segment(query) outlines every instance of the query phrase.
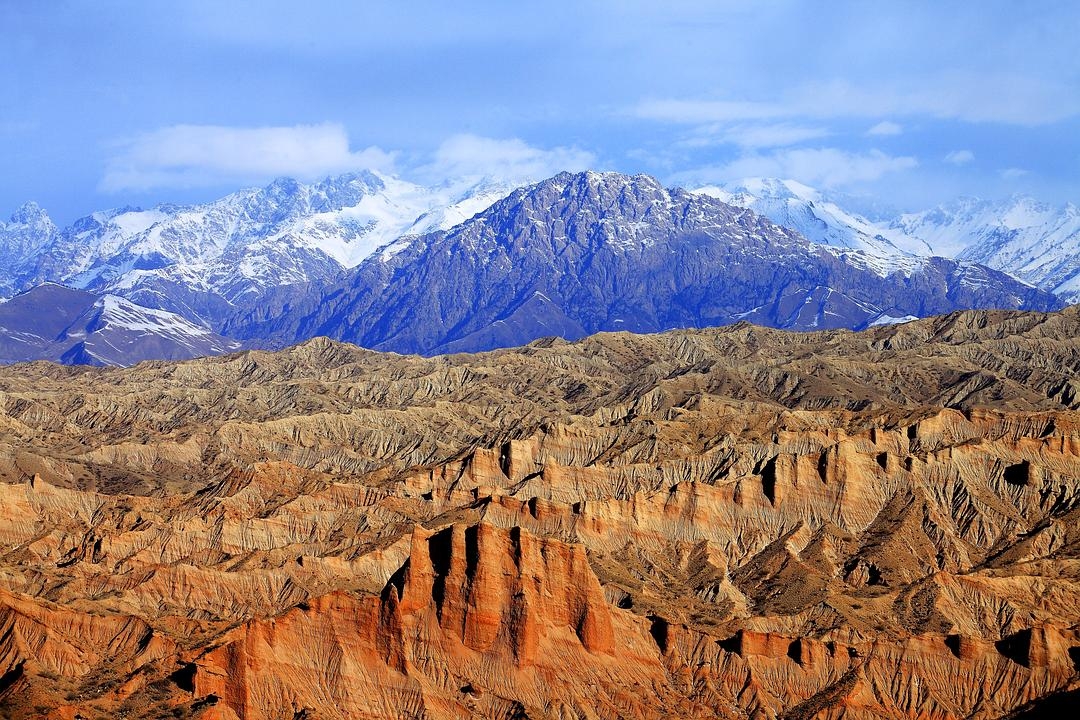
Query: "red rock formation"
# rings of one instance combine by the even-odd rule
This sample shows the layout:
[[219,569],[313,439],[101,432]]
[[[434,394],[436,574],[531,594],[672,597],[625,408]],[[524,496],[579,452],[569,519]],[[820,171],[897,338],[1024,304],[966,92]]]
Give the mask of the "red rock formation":
[[[412,717],[419,708],[440,717],[469,717],[477,708],[549,707],[554,696],[565,707],[602,707],[605,717],[615,717],[628,698],[624,687],[664,678],[655,647],[630,614],[616,622],[581,547],[481,524],[474,526],[453,525],[436,532],[414,529],[409,559],[377,598],[334,593],[269,621],[253,621],[223,637],[221,646],[195,659],[194,698],[220,698],[209,717],[291,717],[307,708],[324,712],[330,697],[364,716]],[[296,656],[308,658],[303,667],[295,665]],[[597,696],[583,694],[587,687],[596,688]],[[624,635],[616,642],[616,625]]]

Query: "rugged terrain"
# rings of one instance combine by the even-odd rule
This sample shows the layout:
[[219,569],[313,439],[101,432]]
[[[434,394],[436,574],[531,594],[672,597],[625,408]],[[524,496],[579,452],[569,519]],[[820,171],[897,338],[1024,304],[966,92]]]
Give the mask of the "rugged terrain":
[[264,187],[240,190],[215,201],[198,205],[162,204],[150,209],[126,207],[95,212],[59,230],[43,209],[31,202],[18,209],[7,223],[0,222],[0,294],[14,294],[48,281],[101,294],[115,294],[141,305],[180,314],[193,323],[215,328],[239,309],[256,305],[264,292],[291,289],[300,293],[307,285],[330,282],[383,245],[403,237],[454,226],[509,193],[513,187],[491,179],[465,178],[425,187],[368,171],[335,176],[310,185],[283,177]]
[[521,349],[426,358],[381,354],[319,338],[280,353],[252,352],[180,363],[146,363],[124,370],[25,364],[0,369],[0,717],[126,718],[820,718],[1037,716],[1080,690],[1080,380],[1080,310],[1053,313],[970,312],[870,330],[794,334],[747,325],[653,335],[603,334],[573,344],[549,339]]

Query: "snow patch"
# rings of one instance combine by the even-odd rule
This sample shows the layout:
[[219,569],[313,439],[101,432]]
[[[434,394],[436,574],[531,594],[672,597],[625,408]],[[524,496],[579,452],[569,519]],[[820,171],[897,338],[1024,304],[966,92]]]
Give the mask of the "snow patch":
[[918,317],[911,315],[907,315],[900,317],[896,317],[886,314],[882,314],[869,323],[868,327],[883,326],[908,323],[919,319]]
[[121,297],[112,294],[103,296],[96,304],[102,309],[102,318],[108,326],[137,332],[157,334],[177,335],[193,337],[207,336],[212,334],[210,330],[196,325],[176,314],[166,311],[144,307],[133,303]]

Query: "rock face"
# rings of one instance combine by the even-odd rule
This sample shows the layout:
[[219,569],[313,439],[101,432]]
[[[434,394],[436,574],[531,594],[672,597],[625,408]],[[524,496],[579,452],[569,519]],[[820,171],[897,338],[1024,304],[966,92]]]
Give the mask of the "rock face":
[[588,172],[561,175],[516,192],[448,232],[420,237],[369,258],[337,286],[295,302],[286,312],[268,318],[262,313],[241,316],[226,326],[225,333],[242,339],[271,338],[286,344],[322,335],[372,348],[407,353],[468,352],[522,344],[550,334],[574,339],[599,331],[653,332],[678,327],[702,327],[729,324],[742,319],[772,327],[802,329],[862,327],[885,318],[919,317],[966,308],[1051,309],[1061,306],[1054,297],[987,268],[939,258],[908,258],[902,264],[864,250],[820,246],[753,213],[706,196],[666,189],[650,177]]
[[396,718],[972,718],[1038,713],[1080,690],[1080,309],[1049,313],[970,312],[866,331],[793,334],[746,325],[654,335],[604,334],[572,344],[549,340],[511,351],[427,358],[379,354],[319,338],[292,349],[121,369],[77,369],[39,363],[0,369],[0,711],[9,717]]

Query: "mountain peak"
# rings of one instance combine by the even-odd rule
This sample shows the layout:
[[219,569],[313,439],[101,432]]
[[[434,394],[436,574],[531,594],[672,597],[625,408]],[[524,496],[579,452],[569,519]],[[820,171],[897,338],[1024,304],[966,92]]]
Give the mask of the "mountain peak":
[[278,198],[293,198],[303,193],[308,187],[297,179],[290,177],[280,177],[275,179],[262,189],[267,196]]
[[36,201],[28,201],[15,210],[11,215],[10,220],[13,224],[26,225],[39,224],[45,222],[53,224],[47,213]]
[[618,205],[624,205],[632,199],[639,201],[650,199],[669,199],[670,194],[658,180],[646,174],[629,175],[613,172],[582,171],[574,173],[564,172],[534,185],[518,190],[523,194],[545,201],[553,196],[559,196],[576,201],[595,202],[606,208]]
[[745,192],[759,198],[780,199],[797,199],[816,202],[821,200],[822,196],[818,190],[797,181],[789,179],[758,177],[751,177],[732,183],[725,184],[724,188],[734,193]]
[[349,186],[355,187],[360,186],[375,190],[380,189],[385,186],[385,177],[373,170],[360,170],[327,177],[315,185],[320,189],[341,188]]
[[609,187],[645,186],[663,190],[663,186],[655,177],[642,173],[632,175],[611,171],[583,171],[575,175],[589,185],[598,187],[602,186]]
[[57,228],[46,212],[35,202],[27,202],[17,209],[10,217],[10,223],[0,222],[0,295],[8,296],[26,287],[21,281],[38,256],[55,238],[58,232]]

